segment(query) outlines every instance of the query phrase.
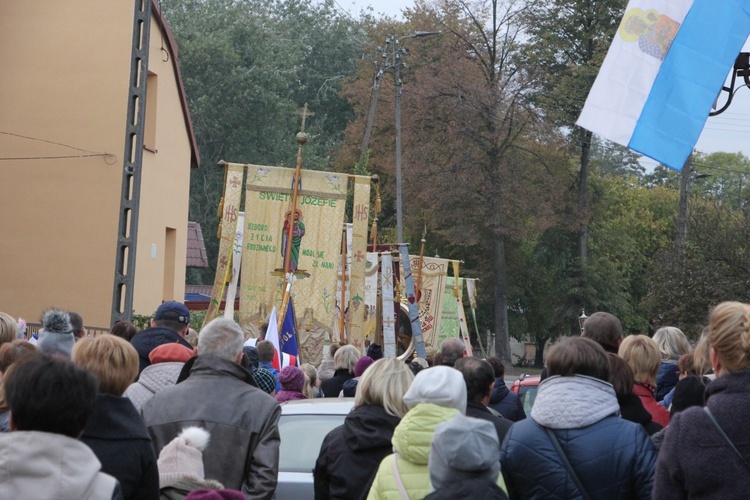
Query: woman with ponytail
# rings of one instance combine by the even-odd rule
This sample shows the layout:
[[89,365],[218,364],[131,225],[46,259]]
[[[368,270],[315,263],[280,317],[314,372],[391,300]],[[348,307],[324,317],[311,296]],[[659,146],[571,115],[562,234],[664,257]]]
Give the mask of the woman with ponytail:
[[706,406],[689,408],[675,415],[666,434],[657,462],[655,488],[652,498],[744,498],[750,490],[750,436],[747,432],[747,417],[750,413],[750,305],[737,302],[724,302],[715,307],[710,315],[707,337],[711,362],[717,378],[706,389]]

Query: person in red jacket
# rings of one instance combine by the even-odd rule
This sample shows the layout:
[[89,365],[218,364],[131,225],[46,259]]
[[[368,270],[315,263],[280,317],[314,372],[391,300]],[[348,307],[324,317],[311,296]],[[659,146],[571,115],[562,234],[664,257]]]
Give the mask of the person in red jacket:
[[620,345],[618,352],[619,356],[624,359],[633,371],[635,382],[632,392],[639,397],[644,407],[653,416],[653,421],[665,427],[669,424],[670,418],[669,412],[655,400],[656,377],[661,360],[658,346],[654,340],[644,335],[632,335],[625,338]]

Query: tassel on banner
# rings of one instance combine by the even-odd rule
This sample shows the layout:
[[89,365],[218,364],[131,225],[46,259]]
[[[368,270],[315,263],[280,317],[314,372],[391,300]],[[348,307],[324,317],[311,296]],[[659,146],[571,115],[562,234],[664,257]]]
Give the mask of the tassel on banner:
[[380,193],[379,178],[377,175],[373,175],[372,178],[375,184],[376,189],[375,210],[375,215],[379,214],[381,210],[381,198]]
[[454,287],[453,291],[454,297],[459,298],[461,289],[459,285],[459,267],[460,261],[454,260],[452,263],[454,274]]
[[224,206],[224,197],[222,196],[220,200],[219,207],[217,215],[218,218],[219,216],[219,222],[217,232],[217,238],[221,239],[222,233],[223,214]]

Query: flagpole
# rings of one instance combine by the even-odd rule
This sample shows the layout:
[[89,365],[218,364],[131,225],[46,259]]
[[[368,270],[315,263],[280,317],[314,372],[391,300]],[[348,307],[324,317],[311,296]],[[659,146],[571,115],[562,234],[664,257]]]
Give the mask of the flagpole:
[[420,254],[419,260],[419,264],[416,288],[416,298],[418,303],[421,299],[422,293],[421,291],[423,267],[424,261],[424,256],[426,241],[427,228],[426,223],[422,234]]
[[347,237],[346,224],[344,224],[344,228],[342,236],[341,265],[341,290],[339,319],[339,335],[341,343],[345,341],[345,309],[346,303],[345,299],[346,295],[346,273],[347,251]]
[[280,314],[278,315],[277,322],[278,328],[281,329],[288,305],[293,275],[291,272],[291,254],[293,234],[299,194],[299,189],[301,181],[302,159],[302,153],[303,147],[308,139],[308,135],[304,132],[306,119],[309,116],[307,103],[305,103],[302,113],[302,121],[301,130],[296,136],[296,141],[299,145],[292,189],[292,200],[289,225],[287,229],[287,236],[285,248],[284,269],[285,283]]

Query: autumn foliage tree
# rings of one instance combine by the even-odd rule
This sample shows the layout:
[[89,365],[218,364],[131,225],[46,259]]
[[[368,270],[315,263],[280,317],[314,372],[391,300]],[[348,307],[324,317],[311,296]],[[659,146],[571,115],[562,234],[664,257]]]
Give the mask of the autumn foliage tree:
[[[508,246],[552,223],[556,214],[552,207],[564,205],[566,197],[559,192],[566,187],[567,163],[559,154],[560,136],[541,122],[524,95],[529,89],[529,76],[518,59],[521,34],[520,15],[526,7],[526,3],[510,1],[469,2],[450,0],[431,5],[420,2],[406,13],[407,22],[401,26],[385,25],[381,29],[398,29],[404,36],[415,31],[442,31],[439,37],[410,42],[408,68],[404,75],[402,111],[405,212],[405,225],[415,237],[426,223],[433,235],[432,241],[447,242],[440,255],[470,261],[480,277],[486,303],[491,306],[498,355],[509,362],[508,294],[509,290]],[[392,100],[385,88],[382,93],[372,141],[369,167],[385,175],[388,187],[393,185],[393,129]],[[367,110],[369,80],[364,78],[348,86],[356,109]],[[351,127],[355,134],[362,130],[363,112],[359,123]]]

